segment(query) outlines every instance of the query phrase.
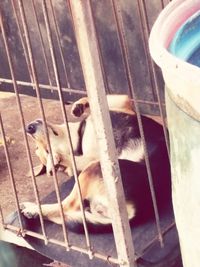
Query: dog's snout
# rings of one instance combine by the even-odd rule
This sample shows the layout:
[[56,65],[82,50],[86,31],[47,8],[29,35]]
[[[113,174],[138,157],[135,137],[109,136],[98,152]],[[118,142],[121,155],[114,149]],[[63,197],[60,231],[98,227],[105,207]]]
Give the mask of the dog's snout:
[[26,128],[26,132],[30,134],[34,134],[36,131],[37,127],[35,123],[30,123]]

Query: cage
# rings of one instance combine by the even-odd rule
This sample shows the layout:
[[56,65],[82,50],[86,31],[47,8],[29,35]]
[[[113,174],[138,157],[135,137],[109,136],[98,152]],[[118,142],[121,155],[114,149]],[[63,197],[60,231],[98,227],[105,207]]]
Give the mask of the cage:
[[[163,124],[163,134],[169,154],[168,136],[165,119],[165,106],[163,94],[164,85],[160,73],[151,60],[148,49],[148,38],[150,29],[157,15],[168,1],[128,1],[111,0],[107,1],[63,1],[8,0],[1,3],[1,39],[0,43],[1,63],[0,67],[1,97],[1,133],[4,145],[1,149],[1,176],[6,178],[2,181],[1,190],[2,200],[1,213],[3,230],[1,236],[11,242],[9,234],[20,235],[18,243],[26,245],[55,260],[74,266],[173,266],[180,261],[179,244],[172,210],[168,207],[164,214],[159,213],[156,200],[141,114],[147,115]],[[66,181],[66,174],[57,173],[53,163],[52,171],[52,178],[36,178],[36,171],[42,172],[41,165],[37,171],[34,167],[37,160],[33,151],[33,144],[27,137],[25,126],[34,118],[42,117],[51,163],[54,161],[47,129],[47,120],[64,123],[69,140],[70,132],[68,123],[71,119],[70,111],[74,101],[88,95],[95,127],[102,147],[101,162],[109,195],[113,194],[111,200],[113,223],[113,233],[95,234],[88,233],[84,217],[84,202],[80,202],[83,216],[84,234],[75,234],[69,231],[65,224],[61,200],[72,190],[73,180]],[[149,179],[149,184],[156,219],[130,228],[124,206],[124,198],[121,184],[116,183],[116,178],[120,177],[106,99],[106,94],[128,94],[133,102],[134,111],[137,117],[141,138],[144,146],[146,167]],[[62,219],[61,226],[44,220],[40,203],[52,203],[58,202]],[[25,201],[36,201],[39,208],[39,222],[29,223],[25,222],[20,209],[20,203]],[[72,146],[70,151],[75,181],[79,184],[75,157]],[[12,92],[15,96],[4,98],[5,92]],[[81,190],[78,196],[81,200]],[[27,177],[28,170],[31,177]]]

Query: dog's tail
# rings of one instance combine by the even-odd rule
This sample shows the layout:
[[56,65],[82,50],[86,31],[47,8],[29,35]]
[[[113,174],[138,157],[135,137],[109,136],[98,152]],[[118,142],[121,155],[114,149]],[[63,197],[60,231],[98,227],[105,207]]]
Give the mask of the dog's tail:
[[[110,218],[92,213],[92,212],[85,210],[84,213],[86,224],[86,225],[88,232],[97,234],[100,233],[111,232],[112,230],[112,222]],[[73,232],[80,233],[84,233],[85,230],[83,220],[83,215],[81,211],[75,211],[71,212],[68,212],[66,217],[67,217],[66,221],[67,229],[68,229]]]

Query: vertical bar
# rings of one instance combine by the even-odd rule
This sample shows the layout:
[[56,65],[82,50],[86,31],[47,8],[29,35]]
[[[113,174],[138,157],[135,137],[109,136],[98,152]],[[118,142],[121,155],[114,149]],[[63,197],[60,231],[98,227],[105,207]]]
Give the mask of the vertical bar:
[[[4,145],[4,149],[7,163],[9,174],[11,181],[12,188],[14,196],[17,209],[18,216],[19,220],[19,223],[22,233],[24,232],[22,220],[21,215],[20,209],[18,196],[13,173],[11,164],[8,150],[6,140],[5,134],[3,126],[2,118],[0,112],[0,132],[2,135]],[[1,210],[2,220],[3,218],[3,214]],[[1,13],[0,15],[0,21],[1,19]],[[2,20],[0,23],[2,25]],[[4,27],[0,27],[2,28]],[[3,30],[2,31],[3,33]]]
[[[67,251],[69,248],[68,238],[66,228],[64,217],[63,208],[61,203],[61,199],[58,185],[58,181],[53,161],[52,152],[49,138],[47,128],[45,116],[41,98],[38,80],[36,70],[35,64],[33,56],[31,43],[29,34],[28,29],[24,8],[22,0],[18,0],[20,12],[22,20],[22,24],[24,29],[24,33],[27,47],[27,49],[32,71],[34,84],[36,91],[38,101],[43,120],[45,131],[45,133],[47,140],[48,147],[50,154],[51,163],[53,167],[53,175],[55,188],[56,194],[60,209],[60,213],[62,221],[62,227]],[[41,208],[40,203],[38,203],[39,210],[41,213]],[[41,219],[43,220],[42,216]]]
[[64,53],[61,43],[61,35],[57,21],[56,16],[52,2],[52,0],[50,0],[50,5],[51,11],[53,16],[52,16],[55,27],[55,32],[58,45],[58,46],[60,53],[62,63],[63,67],[66,80],[67,84],[67,87],[70,88],[69,78],[68,77],[66,65],[64,57]]
[[103,54],[100,46],[100,41],[98,37],[96,23],[94,15],[94,13],[93,8],[91,3],[91,10],[92,18],[94,22],[95,36],[96,34],[97,45],[99,56],[101,67],[102,74],[103,76],[104,84],[106,92],[110,93],[109,84],[108,85],[108,80],[105,69],[104,64],[103,58]]
[[148,41],[150,30],[149,26],[147,13],[145,1],[143,0],[137,0],[138,5],[138,9],[140,17],[141,24],[141,28],[144,41],[144,47],[146,52],[147,62],[150,70],[153,70],[150,72],[152,79],[153,77],[154,85],[154,86],[158,100],[160,115],[162,119],[163,125],[163,130],[167,148],[168,154],[169,155],[170,155],[169,148],[169,139],[168,134],[166,128],[166,124],[164,116],[163,107],[161,103],[161,98],[159,90],[158,80],[155,68],[155,65],[150,55],[149,49],[148,46]]
[[24,35],[20,26],[19,17],[17,13],[16,6],[16,2],[15,0],[11,0],[11,4],[14,11],[14,12],[16,19],[18,29],[19,33],[19,35],[22,45],[24,53],[25,59],[27,64],[28,70],[30,77],[31,82],[33,82],[33,80],[31,68],[29,59],[27,51],[27,48],[24,43],[23,38],[25,37],[23,37]]
[[132,267],[136,265],[135,260],[135,256],[132,238],[126,209],[125,208],[125,200],[117,158],[117,154],[114,142],[111,124],[106,97],[104,83],[101,68],[101,64],[98,52],[98,46],[95,34],[94,23],[92,17],[90,0],[83,1],[79,0],[75,1],[71,0],[70,3],[74,22],[75,30],[82,66],[91,109],[95,128],[99,142],[100,152],[100,157],[103,175],[105,177],[104,182],[107,189],[109,199],[112,204],[112,209],[110,210],[113,221],[113,229],[115,240],[120,266]]
[[126,37],[124,27],[123,20],[121,12],[120,4],[119,0],[111,0],[113,5],[115,17],[116,17],[118,33],[120,43],[124,62],[124,65],[130,90],[131,90],[133,97],[135,101],[135,107],[140,133],[144,148],[145,160],[149,182],[153,205],[154,209],[155,216],[157,229],[160,242],[161,246],[163,246],[163,238],[160,223],[160,219],[159,215],[158,210],[153,183],[153,182],[148,155],[147,148],[145,140],[143,127],[140,113],[134,86],[132,77],[132,73],[131,68],[129,62],[129,57],[130,59],[129,52]]
[[47,72],[47,74],[50,86],[52,89],[53,84],[52,83],[51,77],[50,70],[47,59],[47,55],[45,49],[45,45],[43,40],[41,31],[38,18],[35,5],[34,0],[31,0],[32,5],[33,9],[33,13],[35,18],[38,31],[40,41],[42,49],[42,51],[44,58],[46,68]]
[[[31,168],[32,173],[32,177],[34,188],[36,199],[39,206],[39,215],[43,234],[45,242],[47,242],[47,238],[41,211],[39,197],[37,188],[34,174],[33,170],[33,166],[29,149],[27,137],[25,130],[25,125],[24,121],[22,108],[18,92],[18,88],[15,76],[14,67],[13,69],[13,64],[9,48],[7,38],[5,31],[2,15],[1,13],[0,15],[0,22],[2,33],[3,38],[7,56],[11,75],[13,83],[13,85],[16,97],[18,107],[20,115],[23,132],[24,140],[25,140],[26,148],[29,164]],[[14,179],[11,166],[10,164],[9,157],[6,145],[6,142],[5,145],[5,153],[6,151],[8,165],[11,178],[14,189],[15,191]],[[16,196],[17,206],[19,215],[20,225],[21,223],[21,215],[19,207],[19,202],[17,197]]]
[[81,194],[79,182],[77,172],[76,164],[73,152],[72,144],[68,123],[67,116],[65,108],[63,99],[63,95],[61,87],[59,74],[58,71],[57,63],[55,55],[53,43],[51,33],[49,20],[46,3],[45,0],[42,1],[42,2],[44,18],[47,31],[47,35],[50,48],[51,56],[56,80],[57,88],[58,86],[58,91],[61,107],[65,125],[66,126],[67,136],[68,139],[70,144],[70,154],[72,162],[73,170],[75,179],[78,189],[79,200],[82,214],[84,230],[85,232],[86,242],[89,252],[89,257],[92,258],[92,253],[91,244],[87,227],[82,200],[82,196]]

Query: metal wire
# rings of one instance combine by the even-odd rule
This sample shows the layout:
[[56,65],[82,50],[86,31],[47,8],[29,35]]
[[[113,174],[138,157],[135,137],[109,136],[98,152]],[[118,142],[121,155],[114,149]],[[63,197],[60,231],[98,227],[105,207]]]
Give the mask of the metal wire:
[[[15,200],[17,211],[19,219],[20,228],[23,232],[23,226],[21,214],[20,210],[19,201],[18,197],[15,183],[14,176],[11,164],[10,157],[6,141],[5,133],[4,131],[2,118],[0,113],[0,128],[4,145],[4,149],[7,163],[9,174],[11,182],[13,192]],[[0,23],[2,26],[2,18],[0,13]],[[3,214],[1,209],[1,211],[2,221],[4,221],[3,218]],[[2,31],[3,35],[3,28],[1,25]]]
[[[67,92],[71,94],[71,93],[75,94],[79,94],[85,96],[86,96],[86,92],[81,89],[67,88],[61,87],[63,88],[61,88],[63,92]],[[42,84],[38,83],[38,87],[42,89],[52,89],[56,91],[58,90],[58,87],[56,86],[52,86],[44,84]],[[34,84],[30,82],[20,81],[16,80],[17,85],[20,85],[28,87],[34,87]],[[0,83],[12,84],[12,80],[11,79],[1,78],[0,79]]]
[[33,13],[36,21],[37,31],[38,29],[39,39],[41,44],[42,52],[44,59],[45,64],[47,72],[48,80],[50,85],[51,91],[52,89],[53,84],[51,78],[50,70],[47,59],[47,56],[44,43],[42,36],[42,35],[40,27],[38,18],[36,10],[36,6],[35,5],[34,0],[31,0],[31,2],[33,9]]
[[70,153],[74,175],[78,190],[78,192],[80,207],[82,213],[83,223],[85,233],[86,241],[87,246],[90,253],[90,257],[92,257],[92,253],[91,244],[87,227],[82,198],[79,181],[77,173],[76,163],[74,157],[72,144],[68,122],[66,111],[64,106],[63,95],[63,94],[60,83],[60,79],[57,64],[52,38],[51,33],[49,20],[46,3],[45,0],[43,0],[42,3],[43,11],[45,22],[47,33],[48,39],[51,55],[54,71],[56,79],[56,83],[58,88],[58,92],[60,100],[61,107],[65,125],[66,126],[67,136],[70,143]]
[[[52,152],[50,142],[48,134],[46,121],[43,107],[39,88],[37,75],[32,50],[29,33],[28,30],[27,23],[24,10],[23,2],[20,0],[18,0],[21,18],[24,31],[25,40],[26,40],[27,49],[31,67],[35,89],[36,89],[37,98],[44,125],[45,132],[47,140],[48,147],[51,163],[53,168],[52,169],[56,194],[60,210],[61,217],[62,223],[62,227],[67,251],[69,249],[69,245],[67,233],[64,216],[63,209],[61,202],[61,198],[60,196],[58,184],[58,180],[54,166]],[[39,203],[38,207],[41,213],[41,207]],[[33,173],[33,168],[32,171]]]
[[[132,93],[133,99],[137,99],[133,82],[132,74],[130,64],[129,52],[127,44],[126,35],[125,35],[123,19],[122,17],[120,5],[118,0],[111,0],[111,1],[113,8],[115,20],[116,20],[118,36],[123,57],[123,61],[127,78],[127,79],[131,93]],[[163,240],[160,222],[160,217],[158,211],[157,203],[155,195],[155,191],[154,189],[152,176],[149,159],[146,144],[142,122],[138,104],[139,103],[135,102],[135,107],[140,133],[144,148],[145,160],[147,171],[149,182],[152,199],[154,210],[156,222],[156,225],[160,242],[161,246],[163,246]]]
[[[5,30],[2,16],[0,13],[1,22],[1,26],[2,34],[6,51],[7,56],[11,75],[12,79],[17,102],[19,112],[21,116],[20,116],[25,143],[26,149],[29,165],[31,169],[31,173],[34,189],[35,194],[37,203],[39,207],[39,214],[42,230],[45,240],[45,242],[47,242],[47,238],[41,211],[40,202],[37,188],[34,174],[33,170],[33,166],[29,147],[26,133],[25,128],[25,123],[24,121],[22,108],[18,92],[18,88],[16,82],[14,70],[11,55],[9,48]],[[14,179],[10,162],[8,151],[6,145],[5,146],[5,153],[6,151],[8,165],[11,179],[12,181],[13,189],[16,193],[16,187],[15,186]],[[19,205],[19,201],[16,194],[15,197],[19,215],[20,222],[21,224],[21,215]]]
[[[113,257],[108,255],[104,255],[100,253],[93,251],[93,256],[99,259],[106,261],[110,263],[116,264],[120,264],[119,260]],[[88,254],[86,255],[90,256],[90,252],[86,249],[74,245],[70,245],[70,249],[77,251],[81,253]],[[25,231],[26,235],[28,235],[37,238],[41,240],[45,240],[44,239],[43,235],[40,234],[32,231],[26,230]],[[19,233],[21,229],[20,228],[16,226],[4,224],[4,229],[6,229],[14,231],[17,233]],[[48,241],[50,243],[64,247],[67,245],[63,242],[52,238],[49,238]]]
[[[87,228],[82,200],[82,198],[73,151],[67,116],[63,99],[63,92],[86,95],[85,91],[70,88],[69,77],[68,77],[63,48],[60,40],[61,34],[57,20],[56,14],[51,0],[49,0],[52,17],[56,38],[68,88],[61,87],[61,81],[58,69],[58,65],[52,35],[52,30],[50,26],[50,21],[46,1],[42,0],[42,5],[48,42],[56,83],[56,85],[52,85],[50,70],[48,65],[47,56],[35,6],[34,0],[31,0],[33,8],[33,12],[35,19],[47,71],[49,85],[43,84],[39,84],[32,49],[26,17],[22,0],[18,0],[19,9],[21,21],[17,11],[16,1],[11,0],[12,5],[15,15],[20,38],[24,52],[25,58],[27,64],[31,82],[19,81],[16,80],[11,55],[9,48],[5,29],[1,18],[1,22],[2,33],[8,59],[12,79],[0,78],[0,82],[4,83],[13,84],[21,120],[28,160],[32,174],[32,178],[36,200],[39,210],[40,221],[42,230],[42,235],[34,232],[23,229],[19,204],[12,168],[7,147],[5,140],[5,135],[1,115],[0,116],[0,127],[5,145],[5,152],[10,176],[18,212],[20,227],[4,224],[2,208],[0,206],[0,213],[4,227],[11,230],[20,231],[29,235],[51,243],[66,247],[67,250],[72,249],[87,254],[90,258],[94,257],[117,264],[121,264],[117,259],[93,251]],[[66,128],[67,135],[70,145],[70,152],[74,175],[78,190],[80,204],[83,220],[87,249],[80,248],[76,246],[69,244],[62,204],[58,184],[58,180],[54,166],[51,146],[48,134],[47,125],[41,98],[40,88],[49,89],[57,91],[59,96],[63,118]],[[29,86],[33,87],[36,91],[38,102],[44,125],[46,138],[49,149],[51,162],[53,167],[53,177],[56,194],[62,220],[62,226],[64,242],[53,239],[46,236],[46,232],[42,214],[41,206],[34,174],[32,161],[26,133],[22,109],[19,96],[18,85]],[[137,0],[138,6],[138,11],[141,23],[141,29],[146,57],[151,81],[151,87],[155,90],[158,101],[148,101],[137,99],[131,72],[130,59],[121,11],[120,5],[118,0],[111,0],[116,24],[119,41],[123,57],[123,61],[131,94],[134,100],[137,117],[142,140],[144,145],[145,154],[145,158],[154,208],[159,241],[163,247],[163,235],[173,226],[171,225],[162,231],[153,186],[149,160],[146,146],[144,133],[138,104],[140,103],[159,106],[161,117],[163,121],[164,132],[167,145],[168,139],[164,117],[163,109],[164,103],[162,103],[158,86],[158,80],[154,64],[149,54],[148,45],[149,26],[145,0]],[[97,31],[95,24],[96,38],[101,61],[101,69],[103,73],[105,86],[109,91],[100,44]],[[158,238],[156,236],[150,243],[146,244],[144,251]],[[166,6],[166,0],[161,0],[162,7]],[[94,24],[95,23],[92,6],[91,8]],[[68,3],[70,12],[71,12],[69,1],[65,1]],[[137,259],[142,255],[137,255],[136,258]]]
[[52,5],[52,0],[49,1],[52,14],[53,22],[55,26],[55,32],[58,45],[58,46],[60,53],[62,63],[64,71],[66,82],[67,83],[67,87],[70,88],[71,86],[69,82],[69,78],[67,73],[66,62],[64,58],[64,53],[63,48],[61,42],[61,35],[57,21],[56,15],[53,4]]
[[161,119],[162,119],[163,126],[163,130],[166,144],[168,153],[168,157],[170,155],[169,146],[169,137],[167,132],[167,128],[164,114],[163,107],[161,104],[161,97],[159,88],[157,75],[154,62],[153,61],[150,55],[148,44],[149,35],[150,33],[150,29],[148,21],[147,11],[146,8],[146,4],[144,0],[137,0],[138,6],[138,10],[140,17],[141,27],[142,35],[144,39],[144,44],[145,52],[148,64],[147,64],[149,68],[151,74],[150,77],[152,77],[154,85],[154,86],[158,100],[159,107]]
[[27,48],[23,40],[24,40],[24,33],[22,31],[22,27],[20,25],[20,21],[17,10],[16,6],[16,2],[15,0],[11,0],[11,4],[13,9],[16,20],[17,26],[19,33],[19,35],[23,49],[25,58],[27,65],[30,76],[30,79],[33,84],[33,82],[32,73],[29,59],[28,55]]

